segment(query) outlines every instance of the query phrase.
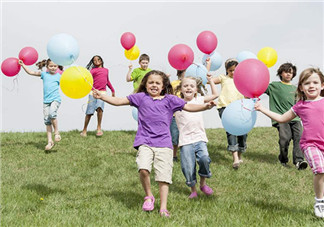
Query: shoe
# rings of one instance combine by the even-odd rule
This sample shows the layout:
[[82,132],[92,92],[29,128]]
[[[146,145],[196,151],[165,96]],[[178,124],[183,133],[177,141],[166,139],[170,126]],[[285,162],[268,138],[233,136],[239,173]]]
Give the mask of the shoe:
[[61,141],[61,137],[60,134],[55,134],[54,138],[55,142],[57,142]]
[[298,170],[303,170],[307,168],[308,166],[307,162],[305,161],[299,161],[301,162],[297,162],[296,167]]
[[315,203],[314,208],[315,216],[319,218],[324,218],[324,202],[323,200],[319,202],[317,202]]
[[97,138],[98,137],[101,137],[103,135],[103,131],[100,131],[96,133]]
[[47,151],[51,150],[54,146],[54,142],[52,142],[54,141],[50,142],[45,146],[45,150]]
[[165,209],[161,209],[159,212],[161,217],[165,217],[169,218],[170,216],[170,215],[169,211]]
[[208,196],[213,194],[213,191],[209,186],[205,185],[201,187],[200,186],[201,191],[206,195]]
[[287,163],[281,162],[279,163],[284,167],[288,167]]
[[190,199],[197,198],[197,192],[192,192],[188,198]]
[[178,162],[178,157],[174,156],[176,157],[173,157],[173,162]]
[[240,164],[240,162],[234,162],[232,166],[233,168],[233,169],[237,170],[239,168]]
[[80,135],[82,137],[87,137],[87,133],[85,133],[81,132]]
[[[144,199],[145,200],[143,204],[142,210],[145,211],[152,211],[154,208],[154,204],[155,200],[154,196],[148,196],[144,197]],[[152,201],[145,201],[149,199]]]

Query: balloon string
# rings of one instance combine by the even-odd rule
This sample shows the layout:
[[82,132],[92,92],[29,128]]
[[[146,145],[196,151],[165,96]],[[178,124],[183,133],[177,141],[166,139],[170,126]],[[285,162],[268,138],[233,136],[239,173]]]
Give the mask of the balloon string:
[[[83,74],[79,68],[78,66],[75,66],[81,75],[87,83],[88,83],[91,88],[91,90],[94,90],[93,86],[90,82]],[[77,59],[74,59],[73,55],[72,58],[73,62]]]
[[[244,106],[243,99],[241,99],[241,104],[242,108],[247,110],[250,111],[255,111],[253,108],[252,110]],[[255,103],[255,102],[260,100],[260,98],[258,97],[256,98],[252,98],[253,102]]]
[[3,86],[1,87],[6,89],[6,90],[10,92],[14,91],[17,86],[17,94],[19,90],[19,82],[18,78],[19,74],[17,74],[16,78],[15,76],[12,82],[13,83],[13,87],[10,89],[7,88]]

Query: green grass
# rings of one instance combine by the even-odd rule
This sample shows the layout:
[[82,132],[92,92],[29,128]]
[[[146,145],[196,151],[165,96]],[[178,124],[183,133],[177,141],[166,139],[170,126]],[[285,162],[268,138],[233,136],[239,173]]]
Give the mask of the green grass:
[[170,219],[160,218],[157,212],[159,204],[158,186],[152,175],[152,190],[157,199],[155,212],[147,213],[141,211],[144,194],[138,175],[135,161],[136,151],[132,147],[135,131],[106,131],[102,138],[95,138],[95,132],[88,132],[88,137],[81,138],[78,131],[62,132],[62,141],[55,145],[51,152],[45,154],[46,137],[45,133],[1,133],[1,226],[232,226],[276,226],[323,226],[324,222],[313,215],[314,196],[312,182],[312,174],[309,168],[305,171],[298,171],[292,166],[290,153],[290,168],[285,168],[278,164],[277,157],[278,153],[277,132],[275,128],[254,128],[248,135],[248,147],[243,164],[238,171],[231,169],[232,157],[226,150],[226,136],[223,129],[208,129],[207,134],[209,139],[208,148],[212,160],[211,169],[213,176],[206,182],[216,191],[212,197],[206,197],[199,191],[198,199],[189,202],[187,198],[191,190],[186,186],[179,162],[174,164],[173,179],[168,200],[168,208],[172,216]]

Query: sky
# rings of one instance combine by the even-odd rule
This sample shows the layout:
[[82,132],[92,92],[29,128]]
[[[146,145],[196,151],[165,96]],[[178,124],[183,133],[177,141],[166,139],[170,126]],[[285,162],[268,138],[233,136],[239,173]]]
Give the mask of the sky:
[[[116,91],[116,97],[124,97],[132,93],[132,83],[126,81],[126,75],[130,62],[125,56],[119,39],[124,32],[132,32],[136,38],[136,44],[142,53],[149,54],[150,60],[149,68],[161,70],[171,75],[171,80],[177,79],[175,70],[168,62],[167,55],[172,46],[181,43],[190,46],[194,53],[194,63],[201,63],[204,54],[196,46],[196,37],[204,30],[212,31],[217,37],[218,43],[216,50],[223,58],[223,63],[220,69],[212,73],[214,77],[225,73],[224,61],[229,58],[236,57],[239,52],[246,50],[256,54],[264,47],[272,47],[278,52],[278,59],[275,65],[269,69],[271,81],[279,81],[275,73],[281,64],[290,62],[297,66],[297,76],[303,69],[315,66],[323,70],[323,1],[306,2],[294,1],[281,2],[277,1],[231,1],[227,2],[215,1],[196,2],[192,1],[180,1],[176,2],[166,1],[126,1],[119,2],[97,1],[49,1],[1,1],[1,62],[9,57],[17,57],[21,49],[28,46],[35,48],[39,55],[39,60],[48,58],[46,48],[51,37],[60,33],[72,35],[78,42],[80,53],[78,59],[72,64],[85,67],[94,55],[100,55],[109,71],[110,80]],[[7,77],[1,73],[1,118],[0,131],[5,132],[28,132],[45,131],[43,120],[43,87],[41,79],[28,75],[22,69],[16,77]],[[73,99],[66,96],[61,91],[62,103],[58,111],[59,131],[79,130],[83,129],[87,98]],[[132,107],[128,106],[117,107],[105,104],[102,126],[103,130],[136,130],[137,123],[132,116]],[[222,128],[217,108],[203,112],[205,128]],[[271,126],[271,120],[258,112],[256,127]],[[96,115],[91,119],[88,129],[95,130],[97,122]],[[261,102],[268,107],[268,96],[260,95]],[[134,68],[139,67],[137,59],[132,62]],[[291,82],[296,85],[298,80],[298,76]],[[31,70],[36,70],[36,66],[30,66]],[[217,86],[219,92],[221,86]]]

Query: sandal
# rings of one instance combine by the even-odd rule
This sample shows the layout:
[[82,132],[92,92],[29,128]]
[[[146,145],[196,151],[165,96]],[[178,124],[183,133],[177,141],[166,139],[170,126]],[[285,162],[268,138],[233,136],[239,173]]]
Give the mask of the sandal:
[[161,209],[159,212],[161,217],[165,217],[169,218],[170,216],[170,215],[169,211],[165,209]]
[[103,131],[100,131],[96,133],[96,137],[97,136],[99,137],[103,135]]
[[[152,211],[154,208],[154,204],[155,200],[154,196],[148,196],[144,197],[144,199],[145,200],[143,204],[142,210],[145,211]],[[146,201],[150,199],[152,201]]]
[[80,135],[82,137],[87,137],[87,133],[85,133],[81,132]]
[[200,189],[205,195],[209,196],[213,194],[213,190],[207,185],[205,184],[204,186],[200,187]]
[[232,166],[233,168],[233,169],[237,170],[239,168],[240,164],[240,162],[234,162]]
[[53,142],[49,142],[45,147],[45,149],[46,151],[51,150],[54,146],[54,142],[52,141]]
[[55,134],[54,138],[55,142],[57,142],[61,141],[61,137],[60,134]]

